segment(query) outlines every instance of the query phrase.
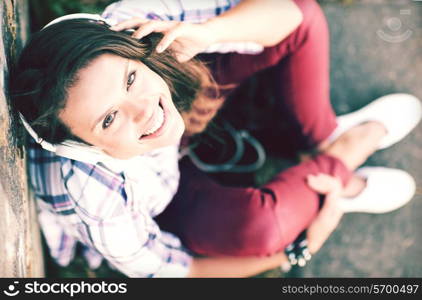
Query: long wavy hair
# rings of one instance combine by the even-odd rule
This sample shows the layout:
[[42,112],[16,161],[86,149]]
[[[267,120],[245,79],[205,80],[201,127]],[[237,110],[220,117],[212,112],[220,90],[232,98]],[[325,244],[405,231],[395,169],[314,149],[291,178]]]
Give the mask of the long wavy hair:
[[[84,142],[72,134],[69,128],[64,125],[59,118],[59,112],[65,107],[68,89],[77,83],[78,77],[78,72],[99,56],[106,53],[117,55],[129,59],[139,60],[164,79],[170,89],[173,101],[186,120],[192,117],[190,113],[193,101],[198,101],[199,108],[211,89],[214,95],[218,91],[217,87],[205,65],[194,59],[184,63],[178,62],[172,50],[168,49],[161,53],[155,52],[155,48],[163,34],[153,33],[139,40],[131,37],[129,33],[112,31],[107,25],[87,20],[78,20],[63,21],[52,25],[34,34],[23,49],[18,60],[12,69],[10,81],[10,93],[12,108],[16,111],[21,112],[40,137],[51,143],[60,143],[67,139],[71,139]],[[190,131],[195,134],[207,126],[203,126]],[[186,128],[189,132],[189,121]]]

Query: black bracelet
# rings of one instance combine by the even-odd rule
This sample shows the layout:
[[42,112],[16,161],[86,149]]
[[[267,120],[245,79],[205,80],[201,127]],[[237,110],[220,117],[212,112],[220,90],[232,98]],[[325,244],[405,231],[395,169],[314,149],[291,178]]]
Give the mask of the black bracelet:
[[311,258],[312,257],[308,248],[308,243],[306,237],[306,230],[305,230],[297,237],[295,241],[287,246],[285,250],[285,253],[289,261],[291,266],[293,266],[297,265],[300,267],[304,267],[306,264]]

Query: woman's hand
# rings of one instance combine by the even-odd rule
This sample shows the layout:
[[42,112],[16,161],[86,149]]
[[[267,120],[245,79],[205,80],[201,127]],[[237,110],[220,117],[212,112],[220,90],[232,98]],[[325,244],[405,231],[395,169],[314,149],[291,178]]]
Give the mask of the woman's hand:
[[309,175],[307,178],[308,185],[317,193],[325,195],[324,203],[319,213],[310,226],[307,231],[308,246],[309,250],[312,254],[319,250],[330,234],[334,231],[343,215],[342,211],[338,204],[338,201],[343,192],[343,188],[340,179],[326,174],[318,174],[317,176]]
[[117,31],[132,29],[136,29],[132,36],[135,38],[140,39],[148,35],[153,32],[160,32],[164,34],[164,36],[157,46],[156,51],[160,53],[170,46],[176,53],[176,57],[181,63],[189,60],[199,53],[202,52],[216,41],[214,35],[205,24],[195,24],[186,22],[170,21],[153,20],[138,18],[132,18],[111,27],[110,29]]
[[316,192],[320,194],[325,195],[324,206],[329,206],[333,207],[338,205],[338,198],[342,195],[343,189],[342,182],[338,178],[322,173],[315,175],[308,175],[307,180],[308,185]]

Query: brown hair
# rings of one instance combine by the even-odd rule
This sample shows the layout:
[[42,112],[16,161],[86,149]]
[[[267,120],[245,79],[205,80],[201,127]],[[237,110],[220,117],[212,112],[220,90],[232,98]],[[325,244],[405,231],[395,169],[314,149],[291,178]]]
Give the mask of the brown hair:
[[[189,113],[193,100],[199,101],[196,106],[200,107],[210,89],[217,91],[217,88],[206,67],[201,63],[194,59],[184,63],[178,62],[171,48],[159,54],[154,50],[162,35],[155,32],[140,40],[132,38],[129,34],[110,30],[107,25],[87,20],[80,20],[63,21],[52,25],[33,35],[23,50],[16,65],[13,69],[10,82],[10,93],[14,110],[21,112],[40,137],[51,143],[60,143],[67,139],[81,141],[78,137],[74,136],[58,117],[60,111],[64,108],[67,97],[67,90],[76,83],[78,71],[85,67],[92,61],[101,54],[110,53],[126,58],[139,60],[163,78],[168,85],[170,89],[174,103],[182,115],[192,117]],[[199,128],[195,128],[189,133],[197,133]],[[186,128],[189,132],[189,121]]]

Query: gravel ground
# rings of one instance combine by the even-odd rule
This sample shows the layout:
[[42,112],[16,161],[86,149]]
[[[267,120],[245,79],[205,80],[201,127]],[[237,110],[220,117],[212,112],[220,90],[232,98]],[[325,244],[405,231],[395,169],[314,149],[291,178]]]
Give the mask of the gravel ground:
[[[410,1],[343,1],[347,4],[330,1],[320,1],[328,19],[331,33],[331,94],[334,107],[338,114],[346,113],[361,107],[378,97],[388,93],[397,92],[411,93],[422,99],[422,29],[422,3]],[[305,268],[293,270],[284,276],[290,277],[422,277],[422,166],[422,124],[413,133],[400,143],[388,149],[376,153],[367,161],[366,165],[377,166],[385,166],[407,170],[415,177],[419,188],[418,193],[408,205],[397,211],[381,215],[359,214],[349,214],[344,217],[340,225],[323,247]],[[262,275],[268,277],[276,277],[283,276],[280,272],[275,270]]]

